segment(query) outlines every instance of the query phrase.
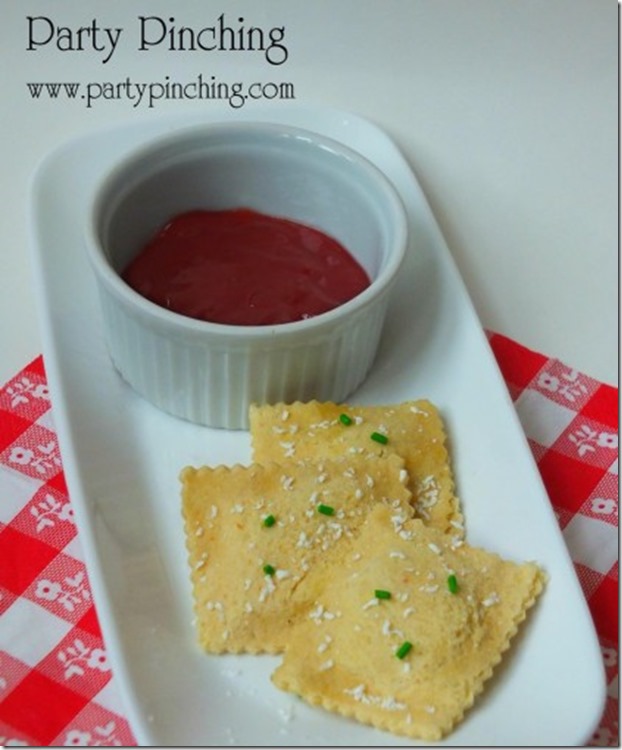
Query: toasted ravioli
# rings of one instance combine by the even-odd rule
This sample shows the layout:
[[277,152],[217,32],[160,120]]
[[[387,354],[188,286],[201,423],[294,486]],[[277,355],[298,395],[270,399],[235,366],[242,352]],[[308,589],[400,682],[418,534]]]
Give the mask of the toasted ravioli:
[[283,649],[297,610],[292,595],[297,585],[341,540],[355,537],[371,507],[384,502],[395,513],[412,516],[411,495],[405,484],[407,479],[403,461],[397,456],[366,458],[353,456],[349,458],[316,462],[289,461],[251,466],[186,468],[181,473],[183,511],[199,641],[205,650],[212,653],[232,652],[275,653]]
[[459,538],[464,538],[463,518],[455,492],[454,481],[447,449],[444,425],[436,407],[428,401],[420,400],[385,406],[355,406],[315,401],[303,403],[251,406],[249,415],[254,460],[260,463],[288,458],[299,460],[319,459],[338,455],[357,456],[383,456],[395,454],[402,457],[410,477],[409,488],[412,492],[415,513],[428,525]]
[[378,505],[371,510],[357,537],[333,549],[329,558],[311,570],[293,597],[305,614],[291,628],[283,661],[271,678],[279,688],[296,693],[310,703],[393,733],[423,740],[439,740],[461,720],[509,646],[512,638],[542,589],[545,576],[536,564],[508,562],[492,553],[457,542],[418,519],[406,520],[388,506]]

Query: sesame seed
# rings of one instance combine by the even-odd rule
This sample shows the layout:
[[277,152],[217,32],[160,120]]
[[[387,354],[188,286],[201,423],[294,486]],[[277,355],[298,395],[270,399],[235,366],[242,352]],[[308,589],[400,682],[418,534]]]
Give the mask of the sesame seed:
[[495,591],[486,598],[481,602],[482,606],[487,607],[492,606],[500,601],[499,595]]
[[379,605],[379,601],[378,599],[374,597],[364,604],[362,607],[363,610],[369,609],[370,607]]

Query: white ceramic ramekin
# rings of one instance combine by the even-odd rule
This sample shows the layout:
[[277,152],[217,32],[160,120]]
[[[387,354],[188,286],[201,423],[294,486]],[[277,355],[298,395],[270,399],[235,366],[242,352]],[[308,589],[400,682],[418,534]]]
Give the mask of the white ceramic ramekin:
[[[140,394],[164,411],[196,423],[232,429],[247,428],[250,403],[346,399],[366,377],[376,354],[390,292],[405,254],[408,230],[404,208],[393,186],[375,166],[347,147],[314,133],[291,127],[261,123],[226,123],[187,128],[142,146],[114,166],[98,188],[91,209],[86,232],[88,253],[98,283],[105,334],[112,361],[123,378]],[[352,300],[328,312],[306,320],[272,326],[234,326],[198,321],[165,309],[143,298],[121,279],[120,273],[153,235],[174,215],[194,208],[222,209],[244,207],[318,227],[341,242],[368,272],[373,283]]]

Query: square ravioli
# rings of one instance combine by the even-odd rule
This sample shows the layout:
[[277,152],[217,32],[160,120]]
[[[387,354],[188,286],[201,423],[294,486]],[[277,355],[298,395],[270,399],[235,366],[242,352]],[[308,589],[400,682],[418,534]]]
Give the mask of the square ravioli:
[[405,486],[406,474],[402,460],[395,456],[371,459],[355,456],[347,459],[245,466],[186,468],[181,473],[182,503],[199,641],[205,650],[212,653],[277,653],[284,648],[291,624],[298,613],[291,596],[301,581],[337,543],[355,535],[372,506],[385,502],[395,513],[412,516],[411,495]]
[[251,406],[249,415],[254,460],[258,462],[279,461],[288,458],[304,460],[331,457],[338,455],[373,455],[382,456],[396,454],[402,457],[410,477],[410,485],[416,515],[435,528],[459,538],[464,538],[463,520],[451,470],[443,422],[436,407],[427,400],[419,400],[384,406],[356,406],[314,401],[303,403]]
[[296,693],[308,702],[396,734],[424,740],[439,740],[457,724],[479,694],[544,585],[543,572],[533,563],[517,564],[463,543],[457,543],[417,519],[405,521],[390,508],[379,504],[371,512],[357,537],[334,549],[330,557],[308,575],[294,596],[306,614],[292,627],[283,661],[271,677],[278,688]]

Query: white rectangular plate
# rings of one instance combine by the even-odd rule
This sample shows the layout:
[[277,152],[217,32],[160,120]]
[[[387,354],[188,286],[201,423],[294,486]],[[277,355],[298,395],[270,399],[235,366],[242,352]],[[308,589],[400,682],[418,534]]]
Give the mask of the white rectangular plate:
[[445,744],[468,745],[583,745],[600,717],[605,692],[601,657],[592,622],[551,507],[503,381],[478,320],[437,225],[411,169],[391,140],[372,123],[339,111],[307,107],[271,108],[240,113],[212,110],[210,117],[194,113],[123,125],[74,140],[49,156],[39,168],[33,184],[32,230],[46,365],[65,472],[107,649],[133,730],[140,745],[332,745],[406,745],[410,742],[311,707],[272,686],[269,678],[277,657],[207,656],[196,644],[180,507],[178,472],[185,465],[250,462],[249,434],[197,427],[161,413],[130,391],[112,368],[104,344],[94,283],[84,254],[83,235],[87,206],[99,177],[124,152],[144,140],[181,126],[205,120],[256,119],[305,126],[347,143],[373,161],[393,180],[407,207],[411,236],[409,254],[388,319],[379,355],[368,379],[350,400],[357,403],[388,403],[422,397],[433,400],[445,417],[469,542],[515,560],[539,560],[551,578],[546,590],[481,698]]

